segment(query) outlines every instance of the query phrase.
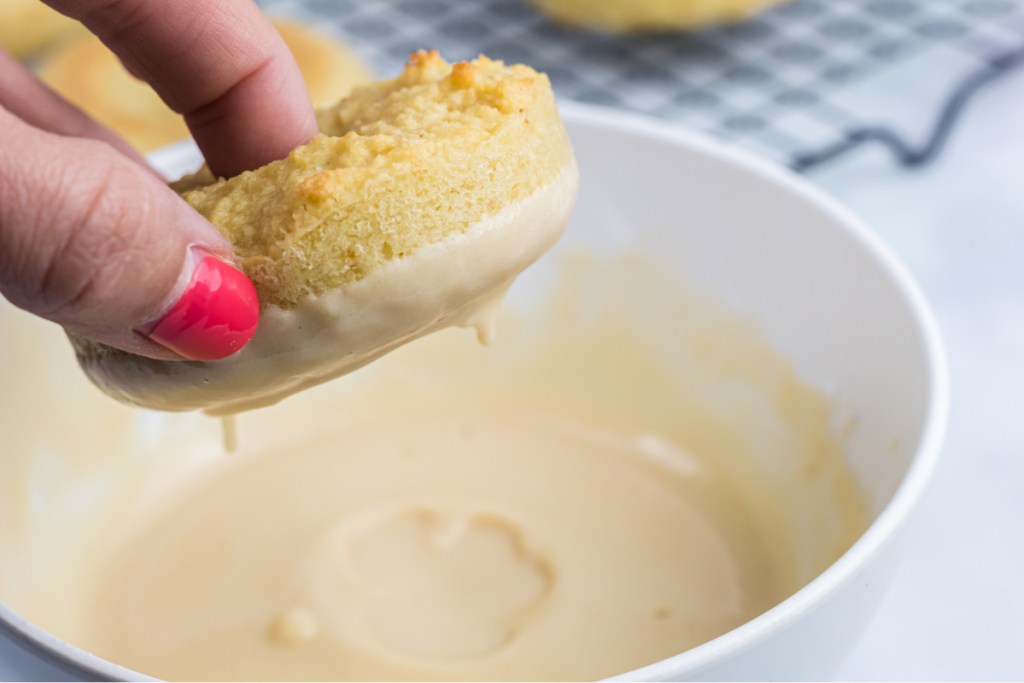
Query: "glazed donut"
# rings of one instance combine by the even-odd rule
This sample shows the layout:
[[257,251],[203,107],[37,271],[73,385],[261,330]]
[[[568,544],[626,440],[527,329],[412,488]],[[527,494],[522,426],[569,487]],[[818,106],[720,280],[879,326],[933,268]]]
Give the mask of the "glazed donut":
[[253,279],[261,300],[261,319],[254,339],[237,355],[214,362],[156,361],[72,337],[82,368],[100,388],[121,401],[150,408],[227,414],[276,402],[285,396],[353,370],[414,338],[447,326],[475,326],[485,335],[497,304],[515,276],[547,250],[564,231],[576,194],[578,169],[547,78],[524,65],[509,66],[486,58],[450,65],[433,52],[417,52],[399,78],[360,87],[334,107],[318,113],[322,134],[283,159],[230,179],[214,179],[206,169],[175,184],[184,198],[231,240],[239,266]]

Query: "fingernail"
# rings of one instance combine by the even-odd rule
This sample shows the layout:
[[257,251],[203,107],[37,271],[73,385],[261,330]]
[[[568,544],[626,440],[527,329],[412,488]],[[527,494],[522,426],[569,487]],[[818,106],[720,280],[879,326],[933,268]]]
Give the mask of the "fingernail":
[[254,285],[246,275],[231,265],[211,255],[206,255],[198,263],[189,282],[180,298],[152,327],[146,334],[148,338],[188,359],[206,361],[223,359],[236,353],[250,341],[256,330],[259,317],[259,303]]

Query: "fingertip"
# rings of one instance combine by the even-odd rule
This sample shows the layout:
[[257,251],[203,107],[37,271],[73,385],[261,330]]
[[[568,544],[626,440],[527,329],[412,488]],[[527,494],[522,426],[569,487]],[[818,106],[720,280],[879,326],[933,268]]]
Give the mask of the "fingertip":
[[296,148],[307,143],[319,133],[315,112],[304,82],[292,56],[281,43],[281,53],[249,75],[241,85],[201,108],[185,113],[185,119],[195,140],[216,177],[232,177],[286,157]]
[[259,322],[259,302],[255,287],[250,279],[236,267],[212,255],[204,255],[196,265],[181,295],[157,321],[138,331],[150,340],[188,360],[209,361],[225,359],[240,351],[254,336]]

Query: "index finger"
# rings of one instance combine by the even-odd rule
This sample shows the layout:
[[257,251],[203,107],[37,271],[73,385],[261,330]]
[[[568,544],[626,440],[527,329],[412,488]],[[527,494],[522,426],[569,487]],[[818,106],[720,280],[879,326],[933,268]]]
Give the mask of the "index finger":
[[45,0],[51,7],[83,23],[114,51],[132,73],[148,82],[171,108],[182,114],[211,169],[219,176],[233,176],[283,157],[318,133],[307,89],[293,58],[279,34],[251,0]]

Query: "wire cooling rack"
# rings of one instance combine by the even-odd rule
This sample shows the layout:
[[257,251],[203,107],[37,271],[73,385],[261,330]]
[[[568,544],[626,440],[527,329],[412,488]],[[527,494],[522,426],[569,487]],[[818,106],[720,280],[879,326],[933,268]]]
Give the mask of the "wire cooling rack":
[[1024,61],[1024,3],[1020,0],[793,0],[746,23],[689,34],[619,36],[566,27],[550,21],[523,0],[263,0],[267,12],[304,19],[348,41],[382,76],[396,73],[412,50],[437,47],[448,60],[472,58],[478,54],[529,64],[549,74],[559,97],[642,112],[729,139],[802,170],[872,140],[891,146],[903,164],[923,163],[933,157],[953,121],[959,106],[988,79]]

